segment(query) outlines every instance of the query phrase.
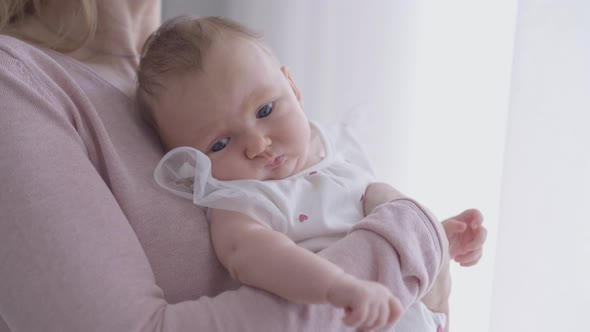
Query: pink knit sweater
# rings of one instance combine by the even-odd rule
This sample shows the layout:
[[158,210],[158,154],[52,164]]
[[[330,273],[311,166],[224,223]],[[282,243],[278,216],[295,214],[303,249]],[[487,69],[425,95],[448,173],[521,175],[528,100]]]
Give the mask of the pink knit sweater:
[[[259,290],[237,285],[218,262],[213,252],[204,213],[189,201],[178,198],[160,189],[152,179],[153,169],[162,155],[162,150],[153,132],[142,123],[132,101],[81,63],[59,53],[37,48],[10,37],[0,37],[0,331],[343,331],[340,312],[327,305],[296,305]],[[434,218],[412,200],[401,197],[380,207],[354,228],[348,236],[320,254],[347,271],[362,278],[377,280],[389,287],[406,307],[422,296],[431,285],[441,266],[441,234]]]

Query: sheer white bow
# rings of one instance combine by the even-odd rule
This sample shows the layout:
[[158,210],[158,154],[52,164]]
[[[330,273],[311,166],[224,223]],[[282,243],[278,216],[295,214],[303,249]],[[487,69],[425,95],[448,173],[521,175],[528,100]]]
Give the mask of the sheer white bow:
[[165,17],[188,12],[200,15],[221,15],[236,19],[260,31],[282,62],[290,68],[303,93],[306,110],[311,118],[322,121],[354,117],[364,125],[366,139],[380,177],[422,202],[441,218],[452,215],[467,207],[479,207],[484,214],[489,234],[484,257],[476,268],[453,268],[454,284],[451,307],[452,331],[574,331],[586,328],[585,312],[590,306],[590,221],[585,213],[590,196],[590,118],[590,4],[584,0],[498,0],[414,1],[392,0],[232,0],[184,1],[165,1],[163,11]]

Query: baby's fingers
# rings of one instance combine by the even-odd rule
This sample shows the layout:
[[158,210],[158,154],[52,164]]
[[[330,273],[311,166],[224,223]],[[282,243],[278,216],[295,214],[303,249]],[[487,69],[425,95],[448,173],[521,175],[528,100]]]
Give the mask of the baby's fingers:
[[468,252],[477,249],[481,249],[483,246],[487,237],[487,231],[484,227],[480,227],[475,230],[473,230],[473,238],[466,243],[465,245],[464,252]]
[[465,254],[456,256],[454,259],[457,262],[462,266],[471,266],[475,264],[481,259],[483,252],[482,248],[480,248],[473,251],[469,252]]
[[378,319],[370,326],[370,330],[376,330],[384,328],[386,326],[392,325],[396,320],[400,310],[394,297],[390,297],[387,302],[381,304],[378,309],[379,313]]
[[380,303],[372,303],[374,304],[370,305],[368,311],[367,316],[364,322],[362,322],[360,327],[365,331],[371,331],[375,329],[376,327],[374,326],[378,326],[378,322],[383,314],[382,312],[384,306],[379,304]]
[[483,216],[481,212],[479,210],[475,209],[469,209],[464,211],[455,218],[457,218],[469,224],[473,227],[477,227],[477,226],[482,224],[483,222]]
[[451,236],[455,234],[460,234],[466,231],[468,226],[464,223],[460,221],[454,219],[450,219],[442,223],[442,225],[445,231],[446,235],[450,237]]
[[389,315],[387,323],[387,325],[391,325],[398,321],[401,316],[402,311],[402,307],[398,299],[394,297],[392,298],[391,298],[388,304],[389,304]]
[[373,328],[376,329],[380,329],[388,325],[388,322],[390,314],[390,310],[389,301],[387,301],[387,302],[380,306],[380,313],[379,318],[375,323]]
[[346,308],[346,314],[343,320],[346,325],[351,326],[358,326],[366,320],[368,309],[366,306],[358,306],[358,307],[350,309]]

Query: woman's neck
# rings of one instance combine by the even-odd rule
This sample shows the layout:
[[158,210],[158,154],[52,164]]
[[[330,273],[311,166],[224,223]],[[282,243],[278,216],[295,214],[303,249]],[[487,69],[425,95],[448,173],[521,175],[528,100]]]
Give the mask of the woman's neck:
[[[150,34],[157,29],[161,22],[161,0],[142,1],[130,0],[126,1],[120,0],[97,0],[97,24],[94,38],[78,49],[67,54],[73,58],[87,65],[99,75],[126,94],[132,98],[135,87],[135,73],[139,63],[140,53],[144,42]],[[54,22],[59,19],[57,15],[53,17],[45,15],[42,22],[34,18],[26,20],[14,28],[19,32],[25,35],[32,36],[41,41],[50,41],[56,39],[56,34],[47,28],[53,26],[60,26]]]
[[94,39],[78,50],[69,55],[91,67],[95,72],[131,98],[134,98],[136,71],[140,59],[141,49],[148,36],[157,29],[161,22],[161,1],[141,1],[131,0],[127,1],[115,0],[97,0],[98,12],[97,30]]
[[124,58],[139,58],[140,53],[144,42],[151,33],[156,30],[161,23],[161,6],[160,1],[141,1],[131,0],[127,1],[115,0],[101,0],[97,1],[98,11],[98,16],[97,27],[94,39],[85,45],[81,50],[101,56],[109,55],[110,56]]
[[96,2],[98,7],[98,18],[96,34],[93,40],[69,55],[90,67],[98,74],[129,97],[134,99],[136,73],[139,63],[141,51],[143,44],[149,35],[158,28],[161,22],[161,1],[141,1],[101,0]]

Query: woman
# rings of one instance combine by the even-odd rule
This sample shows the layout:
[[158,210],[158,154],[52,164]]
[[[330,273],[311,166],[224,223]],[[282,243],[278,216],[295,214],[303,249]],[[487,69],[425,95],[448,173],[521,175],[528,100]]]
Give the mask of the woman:
[[[0,212],[0,331],[124,331],[147,330],[180,331],[199,329],[205,331],[339,331],[345,329],[340,316],[331,307],[294,305],[262,291],[236,285],[215,258],[209,238],[208,225],[202,211],[189,202],[162,192],[151,178],[153,169],[163,153],[154,134],[142,122],[134,108],[135,71],[143,41],[160,23],[160,1],[111,0],[91,1],[33,1],[1,0],[0,17],[0,97],[2,101],[0,141]],[[436,221],[419,206],[400,194],[386,190],[374,202],[392,201],[377,208],[345,238],[320,254],[358,277],[379,281],[393,291],[405,309],[425,293],[445,264],[446,239]]]

